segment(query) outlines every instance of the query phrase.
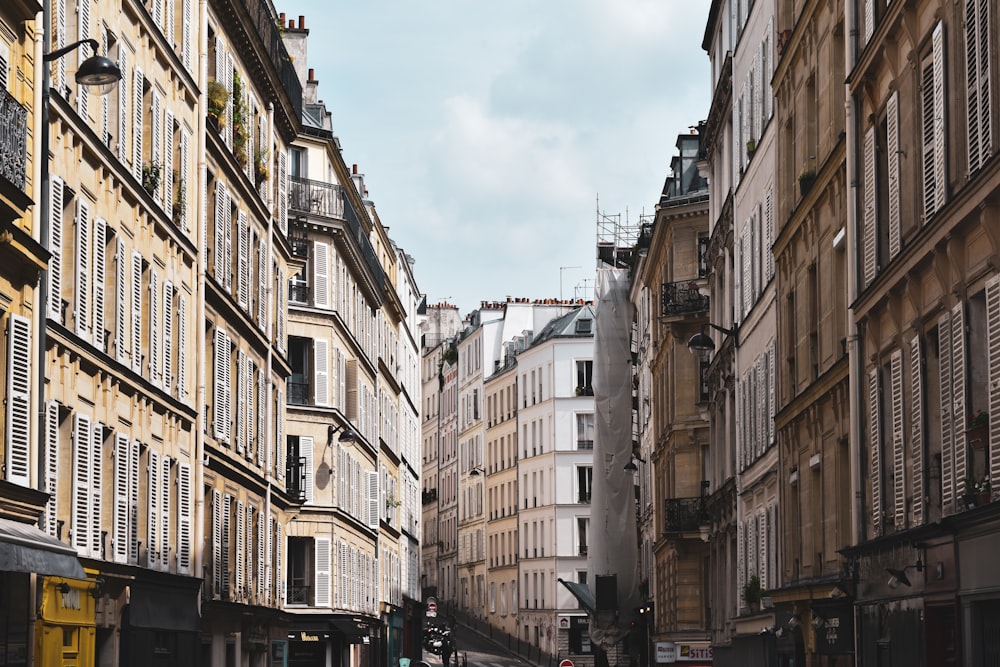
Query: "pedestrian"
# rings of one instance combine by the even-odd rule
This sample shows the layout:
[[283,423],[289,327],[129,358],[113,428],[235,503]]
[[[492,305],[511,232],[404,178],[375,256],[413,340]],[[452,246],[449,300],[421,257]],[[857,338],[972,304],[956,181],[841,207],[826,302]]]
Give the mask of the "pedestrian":
[[442,648],[442,662],[444,667],[449,667],[451,655],[452,655],[452,648],[450,639],[446,639],[443,643]]

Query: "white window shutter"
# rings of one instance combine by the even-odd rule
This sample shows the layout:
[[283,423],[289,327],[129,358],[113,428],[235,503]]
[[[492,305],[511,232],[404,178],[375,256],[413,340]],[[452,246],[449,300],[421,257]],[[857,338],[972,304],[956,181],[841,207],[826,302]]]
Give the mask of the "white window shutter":
[[367,497],[367,523],[370,528],[378,529],[380,517],[379,486],[379,473],[376,471],[369,471],[366,473],[367,479],[366,487]]
[[[77,40],[86,40],[91,38],[91,16],[90,7],[92,0],[77,0]],[[88,87],[83,85],[77,85],[77,111],[86,124],[89,120],[88,115]],[[82,63],[92,55],[89,43],[84,42],[78,49],[78,63]]]
[[901,246],[900,191],[900,164],[898,90],[892,92],[887,102],[886,113],[887,135],[887,161],[888,219],[889,259],[893,258],[900,252]]
[[330,305],[329,254],[329,244],[315,241],[313,247],[312,267],[313,271],[313,305],[318,308],[329,309]]
[[30,319],[11,313],[8,316],[7,343],[7,361],[5,462],[6,480],[18,486],[31,487],[30,461],[32,372],[31,357],[32,332]]
[[862,216],[863,232],[863,254],[862,258],[864,283],[864,287],[870,285],[878,272],[877,241],[877,223],[876,162],[876,130],[875,126],[870,126],[865,133],[863,153],[864,170],[863,174],[864,184],[864,208]]
[[266,583],[265,558],[268,553],[267,547],[270,541],[269,523],[264,515],[258,511],[257,513],[258,519],[256,527],[256,600],[258,605],[262,605],[266,603]]
[[316,406],[329,406],[329,341],[325,339],[314,339],[314,397]]
[[[55,36],[55,48],[61,48],[66,46],[67,30],[66,5],[66,0],[55,0],[54,14],[56,23],[54,32]],[[58,93],[66,98],[66,58],[58,58],[56,64],[55,87]]]
[[157,386],[162,386],[163,376],[161,344],[167,342],[162,340],[161,321],[161,306],[160,302],[161,296],[158,272],[151,270],[149,274],[149,311],[148,326],[149,354],[148,365],[150,381]]
[[162,207],[163,197],[163,170],[164,166],[163,155],[163,99],[155,89],[151,94],[150,133],[150,157],[149,164],[151,168],[160,167],[160,178],[155,190],[151,195],[156,202]]
[[50,207],[49,248],[50,254],[48,274],[47,314],[49,319],[62,323],[62,250],[63,229],[64,195],[65,188],[63,179],[58,176],[52,176],[50,182]]
[[989,7],[994,5],[984,2],[966,2],[965,7],[966,81],[968,156],[969,175],[973,174],[982,167],[991,154],[992,130],[991,93],[990,18]]
[[126,327],[126,319],[128,292],[128,271],[124,241],[119,237],[116,241],[115,260],[115,316],[114,348],[115,359],[120,363],[125,363],[127,334]]
[[227,290],[231,290],[232,286],[232,228],[233,224],[232,217],[232,198],[227,196],[227,204],[224,208],[224,225],[223,230],[224,236],[223,259],[223,285]]
[[910,405],[910,431],[912,514],[913,525],[918,526],[924,524],[924,491],[923,416],[924,412],[923,399],[922,355],[919,335],[914,335],[909,343],[910,379],[911,396]]
[[76,274],[74,323],[76,334],[84,340],[90,341],[92,324],[91,315],[91,280],[92,262],[90,204],[81,194],[77,199],[77,205],[75,222],[76,248],[75,270]]
[[176,374],[176,395],[179,400],[186,401],[187,397],[187,366],[188,360],[187,341],[187,296],[183,289],[179,289],[177,301],[177,351]]
[[315,537],[315,544],[315,607],[331,607],[330,595],[331,581],[331,540],[327,537]]
[[[189,217],[190,199],[187,195],[190,185],[190,147],[191,137],[187,130],[181,130],[179,142],[179,165],[178,172],[180,179],[177,187],[179,203],[182,204],[179,215],[178,223],[184,232],[189,232]],[[192,0],[184,0],[186,4]]]
[[236,537],[234,571],[234,599],[238,601],[243,599],[244,593],[245,565],[245,540],[246,536],[244,504],[242,500],[237,500],[236,507]]
[[258,235],[257,254],[257,315],[258,325],[265,330],[267,329],[268,296],[267,291],[267,257],[266,244],[263,239]]
[[239,305],[245,310],[249,310],[250,280],[250,230],[246,211],[240,210],[238,214],[238,278],[237,295]]
[[160,570],[169,571],[169,557],[170,553],[171,497],[170,470],[171,460],[169,456],[163,455],[160,460],[160,467],[158,471],[160,478],[159,484],[160,498],[159,503],[160,517],[159,524]]
[[966,326],[963,302],[959,302],[952,309],[951,315],[952,351],[952,381],[953,385],[952,396],[954,406],[952,414],[953,421],[954,461],[954,471],[956,487],[956,497],[958,494],[957,485],[967,478],[966,418],[969,413],[967,404],[966,389],[968,381],[966,367]]
[[191,465],[187,463],[178,463],[177,474],[177,485],[178,489],[177,504],[177,568],[178,574],[190,574],[192,561],[193,533],[193,517],[192,474]]
[[882,475],[881,454],[880,401],[879,369],[875,367],[868,372],[869,416],[870,467],[871,481],[871,499],[873,538],[882,535],[882,494],[881,479]]
[[143,261],[140,253],[133,251],[131,263],[130,290],[131,296],[131,369],[137,373],[141,372],[142,350],[141,338],[142,334],[142,265]]
[[193,0],[181,0],[182,21],[181,30],[181,60],[189,72],[193,73]]
[[141,185],[143,173],[143,137],[144,115],[144,77],[141,68],[136,66],[133,71],[133,116],[132,131],[133,135],[132,150],[132,174]]
[[275,393],[275,445],[274,449],[275,455],[274,459],[276,469],[274,473],[279,482],[285,482],[285,471],[286,443],[283,430],[284,418],[284,398],[282,389],[278,388]]
[[154,569],[159,569],[160,557],[160,535],[159,524],[161,517],[160,504],[161,500],[160,483],[160,454],[154,451],[149,451],[147,466],[147,506],[146,510],[147,528],[146,542],[147,550],[147,567]]
[[130,443],[127,435],[120,433],[115,433],[113,454],[114,480],[113,539],[113,556],[114,562],[123,564],[128,563],[129,556],[130,534],[130,498],[129,475],[129,453]]
[[287,156],[284,148],[279,145],[276,151],[277,155],[277,220],[279,228],[283,234],[287,234]]
[[740,600],[739,605],[742,606],[743,596],[743,590],[747,582],[746,569],[745,526],[742,521],[737,521],[737,600]]
[[230,94],[225,111],[225,121],[223,129],[223,138],[226,146],[231,150],[233,145],[233,114],[235,101],[232,94],[234,91],[234,60],[232,54],[227,51],[225,55],[225,66],[223,74],[223,84]]
[[93,425],[92,431],[91,462],[91,472],[90,527],[90,553],[92,558],[104,559],[102,529],[102,522],[103,510],[102,506],[103,490],[103,456],[104,424],[98,423]]
[[226,186],[222,180],[216,180],[214,226],[214,246],[212,250],[214,274],[217,283],[221,286],[225,285],[225,276],[227,272],[225,264],[225,229],[227,216],[226,209],[230,206]]
[[943,514],[948,515],[954,512],[956,482],[954,466],[954,444],[952,386],[952,348],[951,317],[950,313],[945,313],[938,319],[940,417],[941,439],[941,502]]
[[281,523],[274,522],[275,548],[274,563],[273,567],[277,586],[277,590],[275,596],[277,602],[283,606],[285,603],[285,581],[284,574],[285,570],[283,556],[284,548],[283,528]]
[[770,185],[765,193],[764,210],[764,279],[763,281],[765,285],[774,277],[774,257],[772,248],[774,241],[774,222],[773,199],[773,185]]
[[284,352],[286,348],[285,341],[285,326],[287,310],[287,286],[284,281],[284,271],[279,268],[276,271],[277,280],[275,293],[277,297],[275,301],[276,307],[276,339],[275,344],[279,351]]
[[[174,199],[174,187],[173,176],[175,168],[174,159],[174,115],[170,109],[165,109],[163,113],[162,148],[162,173],[163,209],[171,219]],[[169,0],[168,4],[172,5],[173,1]]]
[[255,421],[254,416],[253,396],[254,394],[254,363],[248,354],[244,360],[245,365],[244,374],[244,382],[241,386],[240,391],[244,392],[244,404],[246,411],[243,421],[244,427],[244,432],[243,436],[246,449],[246,455],[248,459],[252,460],[253,456],[253,433]]
[[80,413],[75,413],[72,432],[73,454],[73,484],[71,530],[71,544],[80,556],[86,557],[90,555],[91,497],[91,468],[93,457],[91,452],[93,443],[90,418]]
[[314,438],[300,435],[299,440],[299,455],[303,462],[303,490],[305,498],[305,502],[310,504],[314,502],[315,479],[314,472]]
[[106,328],[105,315],[106,249],[106,232],[107,224],[105,219],[99,216],[94,218],[93,231],[93,246],[92,263],[93,275],[92,323],[93,345],[102,351],[107,351],[105,332]]
[[944,71],[944,45],[943,22],[938,22],[932,34],[933,71],[934,131],[934,163],[933,167],[935,178],[935,201],[934,212],[941,208],[946,200],[946,186],[947,182],[945,144],[946,112],[945,96]]
[[139,520],[139,488],[141,445],[138,440],[132,440],[128,453],[129,469],[129,496],[130,500],[129,517],[129,551],[128,562],[132,564],[138,564],[139,534],[138,524]]
[[129,114],[129,79],[127,75],[129,71],[128,64],[128,51],[123,45],[119,43],[118,66],[123,76],[118,85],[118,103],[117,156],[120,163],[125,166],[128,159],[130,144],[127,138]]
[[230,343],[226,332],[216,327],[214,339],[214,386],[213,409],[213,435],[220,442],[228,443],[230,439],[230,420],[229,399],[231,391],[230,374]]
[[906,526],[906,485],[903,400],[903,370],[902,351],[897,349],[890,355],[890,393],[893,464],[893,511],[894,523],[897,530],[903,530]]
[[246,452],[245,431],[245,422],[247,413],[246,396],[245,387],[247,382],[246,373],[246,354],[241,348],[237,353],[237,382],[236,395],[237,393],[236,429],[235,440],[237,452],[242,455]]
[[988,377],[989,414],[994,416],[990,421],[989,445],[990,459],[989,464],[990,480],[1000,480],[1000,273],[989,279],[986,284],[986,337]]
[[58,536],[59,465],[59,403],[54,400],[48,400],[45,404],[44,464],[45,479],[43,489],[50,495],[45,507],[43,530],[52,536]]
[[222,552],[222,526],[223,518],[222,495],[219,490],[213,488],[212,493],[211,536],[212,544],[211,554],[212,558],[212,597],[218,599],[222,593],[223,563]]
[[267,411],[267,388],[265,382],[264,370],[258,367],[257,372],[257,402],[256,400],[258,422],[256,434],[256,444],[258,455],[257,465],[264,470],[267,463],[267,454],[269,450],[267,446],[267,423],[266,419]]

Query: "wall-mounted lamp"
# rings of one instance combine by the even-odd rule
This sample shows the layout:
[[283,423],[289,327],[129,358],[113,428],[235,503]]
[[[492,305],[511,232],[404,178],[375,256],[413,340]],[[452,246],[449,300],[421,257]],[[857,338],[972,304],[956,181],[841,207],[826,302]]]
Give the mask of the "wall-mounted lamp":
[[71,588],[67,582],[62,582],[58,585],[58,589],[61,594],[65,595],[70,592]]
[[813,608],[811,611],[812,616],[812,620],[811,622],[815,630],[820,630],[827,626],[828,619],[822,615]]
[[[694,354],[698,356],[706,355],[715,350],[715,343],[705,332],[698,332],[689,339],[687,345],[689,350]],[[728,329],[708,322],[708,326],[732,338],[736,347],[739,347],[739,341],[737,335],[737,327]]]
[[340,433],[339,442],[348,443],[352,443],[358,441],[358,434],[348,425],[341,426],[331,424],[328,428],[328,438],[327,447],[332,446],[334,437],[338,432]]
[[476,477],[480,475],[485,475],[485,472],[482,467],[478,466],[474,466],[474,467],[470,469],[469,474],[471,476]]
[[896,589],[900,583],[908,587],[912,587],[912,584],[906,575],[906,571],[910,569],[914,569],[918,572],[923,572],[923,563],[919,558],[914,565],[908,565],[901,570],[893,568],[886,568],[886,572],[891,574],[887,584],[891,589]]
[[624,465],[623,469],[627,472],[633,473],[637,472],[638,469],[635,463],[636,460],[642,463],[646,463],[647,462],[635,454],[633,454],[628,462]]
[[122,74],[118,66],[108,58],[97,54],[100,46],[96,39],[83,39],[63,47],[44,55],[43,60],[47,62],[51,62],[67,54],[82,45],[87,44],[95,54],[80,63],[75,76],[76,82],[80,85],[95,89],[98,94],[103,95],[108,93],[122,78]]
[[100,598],[103,594],[103,586],[105,582],[104,578],[99,577],[93,580],[95,585],[90,591],[90,594],[95,600]]

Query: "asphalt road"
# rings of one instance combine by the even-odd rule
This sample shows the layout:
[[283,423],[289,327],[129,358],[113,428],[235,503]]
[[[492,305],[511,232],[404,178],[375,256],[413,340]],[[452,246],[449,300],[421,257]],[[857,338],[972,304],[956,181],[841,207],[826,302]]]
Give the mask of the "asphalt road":
[[[452,656],[450,667],[528,667],[528,663],[474,631],[458,624],[455,631],[455,641],[457,649],[457,664],[456,656]],[[443,667],[441,657],[424,651],[423,660],[431,667]],[[415,662],[410,667],[424,667]]]

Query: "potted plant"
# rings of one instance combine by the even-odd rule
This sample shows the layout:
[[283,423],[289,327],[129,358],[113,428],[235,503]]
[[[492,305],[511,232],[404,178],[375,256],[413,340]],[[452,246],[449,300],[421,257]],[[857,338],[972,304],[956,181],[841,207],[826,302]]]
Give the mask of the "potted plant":
[[810,191],[817,175],[813,169],[807,169],[799,175],[798,180],[800,189],[800,193],[803,197]]
[[142,172],[142,185],[149,195],[154,195],[159,185],[161,178],[161,165],[154,161],[143,163]]
[[752,575],[744,586],[743,594],[744,600],[750,608],[753,613],[759,612],[759,607],[760,601],[763,596],[763,590],[761,586],[760,580],[757,575]]
[[256,148],[254,155],[254,171],[256,179],[256,184],[258,185],[269,178],[269,171],[268,167],[269,157],[268,151],[264,148]]
[[969,445],[976,449],[985,449],[989,439],[989,413],[983,410],[979,410],[969,416],[966,432],[966,438]]
[[248,123],[246,104],[244,100],[242,79],[239,74],[234,72],[233,87],[233,149],[234,155],[241,168],[245,168],[248,161],[247,149],[248,133],[247,127]]
[[179,226],[186,211],[186,189],[184,179],[180,177],[178,172],[175,170],[174,175],[175,193],[172,210],[172,221]]
[[220,131],[224,127],[225,119],[225,110],[228,103],[230,95],[226,87],[216,80],[212,80],[208,82],[207,93],[208,115],[209,123],[214,125],[216,131]]
[[756,143],[755,139],[749,139],[746,144],[747,153],[748,157],[752,157],[755,152],[756,148]]
[[977,481],[974,477],[968,475],[965,479],[965,486],[962,499],[967,509],[970,509],[991,502],[991,484],[988,474],[982,479]]

